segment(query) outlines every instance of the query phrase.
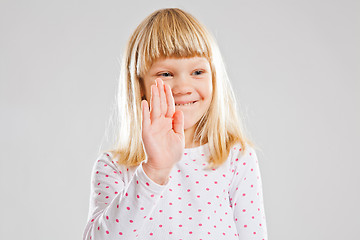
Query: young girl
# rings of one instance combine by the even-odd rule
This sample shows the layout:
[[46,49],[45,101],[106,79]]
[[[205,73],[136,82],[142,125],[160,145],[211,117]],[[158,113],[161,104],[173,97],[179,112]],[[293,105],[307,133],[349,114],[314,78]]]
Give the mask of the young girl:
[[257,157],[252,144],[244,135],[236,111],[236,101],[216,43],[204,27],[190,14],[176,8],[158,10],[145,19],[136,29],[129,41],[121,70],[118,99],[119,123],[117,146],[99,156],[93,167],[89,215],[83,238],[87,240],[113,239],[178,239],[260,239],[267,239],[267,230],[264,210],[261,179]]

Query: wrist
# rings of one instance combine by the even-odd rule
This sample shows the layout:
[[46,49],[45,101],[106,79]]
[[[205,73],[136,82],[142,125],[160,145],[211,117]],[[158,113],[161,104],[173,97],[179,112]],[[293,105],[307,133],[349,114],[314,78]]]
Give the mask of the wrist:
[[146,175],[152,180],[156,183],[160,185],[166,185],[169,179],[170,173],[172,169],[173,168],[168,169],[170,168],[158,169],[154,168],[146,162],[145,164],[145,161],[142,165],[142,167]]

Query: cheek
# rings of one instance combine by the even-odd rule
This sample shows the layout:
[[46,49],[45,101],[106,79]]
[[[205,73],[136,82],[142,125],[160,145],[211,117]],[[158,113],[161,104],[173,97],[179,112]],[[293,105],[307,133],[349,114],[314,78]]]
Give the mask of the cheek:
[[205,86],[204,85],[202,89],[204,89],[203,94],[204,98],[206,98],[208,102],[211,102],[212,97],[213,93],[213,90],[211,78]]
[[145,88],[145,96],[147,101],[149,102],[151,97],[151,86],[150,85],[146,85]]

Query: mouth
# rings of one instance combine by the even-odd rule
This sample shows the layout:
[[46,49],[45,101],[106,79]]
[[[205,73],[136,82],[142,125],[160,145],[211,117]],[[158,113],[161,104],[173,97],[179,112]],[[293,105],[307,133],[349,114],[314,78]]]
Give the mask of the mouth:
[[175,106],[182,107],[190,106],[195,104],[197,101],[192,101],[194,102],[190,102],[185,104],[175,104]]

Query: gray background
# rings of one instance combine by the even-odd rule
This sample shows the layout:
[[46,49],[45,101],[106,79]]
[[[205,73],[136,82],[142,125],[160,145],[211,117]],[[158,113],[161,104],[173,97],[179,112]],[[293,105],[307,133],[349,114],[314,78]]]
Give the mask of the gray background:
[[359,165],[360,122],[359,75],[359,0],[307,0],[289,1],[281,0],[213,1],[127,1],[28,1],[0,0],[0,101],[1,119],[0,130],[0,186],[1,195],[0,239],[80,239],[86,223],[88,207],[91,168],[100,151],[108,143],[105,135],[115,95],[121,53],[130,34],[141,20],[158,8],[179,7],[190,12],[206,25],[217,39],[236,93],[241,105],[245,124],[250,135],[262,150],[258,152],[263,183],[269,238],[275,240],[358,239],[360,227]]

